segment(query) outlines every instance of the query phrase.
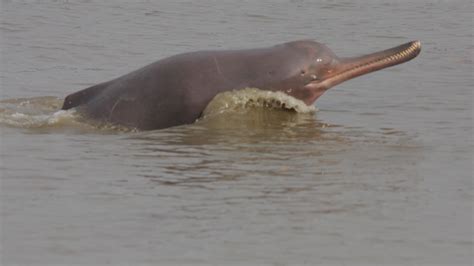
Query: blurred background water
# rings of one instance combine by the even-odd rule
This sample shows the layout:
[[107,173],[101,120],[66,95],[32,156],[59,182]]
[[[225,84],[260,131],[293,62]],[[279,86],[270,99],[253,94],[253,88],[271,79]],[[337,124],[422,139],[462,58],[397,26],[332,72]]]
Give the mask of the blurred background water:
[[[472,1],[450,1],[305,1],[13,1],[3,0],[1,4],[0,112],[1,236],[2,265],[102,264],[277,264],[472,264],[473,260],[473,147],[472,136],[473,42]],[[326,44],[339,56],[352,56],[385,49],[415,39],[422,40],[422,53],[414,61],[337,85],[317,101],[317,113],[293,113],[278,109],[247,108],[200,121],[196,124],[148,132],[125,132],[113,129],[101,130],[78,123],[64,115],[52,116],[67,94],[126,73],[166,56],[194,50],[260,47],[298,39],[315,39]]]

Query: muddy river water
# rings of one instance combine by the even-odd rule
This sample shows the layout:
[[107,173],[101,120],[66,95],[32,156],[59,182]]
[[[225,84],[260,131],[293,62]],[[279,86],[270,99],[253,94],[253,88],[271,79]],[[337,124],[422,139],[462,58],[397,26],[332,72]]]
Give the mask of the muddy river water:
[[[205,265],[384,264],[471,264],[473,259],[473,51],[472,1],[304,1],[6,1],[1,2],[0,40],[1,44],[0,149],[1,258],[2,265],[114,265],[201,264]],[[298,39],[315,39],[328,45],[339,56],[352,56],[380,50],[413,40],[420,39],[423,47],[419,57],[407,63],[343,83],[332,89],[318,100],[314,109],[291,112],[277,107],[250,105],[241,99],[260,99],[252,90],[216,102],[209,115],[194,124],[147,132],[126,131],[115,128],[96,128],[79,121],[70,113],[56,113],[66,95],[94,84],[114,78],[169,55],[196,50],[260,47]]]

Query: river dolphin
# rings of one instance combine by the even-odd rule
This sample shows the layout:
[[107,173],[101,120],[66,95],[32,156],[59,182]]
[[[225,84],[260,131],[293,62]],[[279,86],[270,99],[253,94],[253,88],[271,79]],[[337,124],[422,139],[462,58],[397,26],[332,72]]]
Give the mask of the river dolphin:
[[192,123],[198,119],[209,102],[220,92],[242,89],[249,87],[272,91],[281,91],[304,102],[308,105],[312,104],[328,89],[344,81],[378,70],[405,62],[417,56],[421,49],[420,41],[414,41],[386,50],[358,57],[338,58],[326,45],[310,40],[300,40],[259,49],[202,51],[180,54],[163,59],[115,79],[81,90],[66,97],[62,109],[74,108],[85,117],[103,122],[144,130],[159,129],[179,125]]

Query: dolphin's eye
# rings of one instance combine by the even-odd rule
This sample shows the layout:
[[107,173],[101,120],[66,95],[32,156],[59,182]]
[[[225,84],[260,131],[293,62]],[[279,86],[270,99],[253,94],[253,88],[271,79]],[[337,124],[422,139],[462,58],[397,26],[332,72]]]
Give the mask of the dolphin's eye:
[[316,58],[316,63],[320,65],[327,65],[331,63],[332,61],[332,59],[330,58],[323,57],[320,57]]

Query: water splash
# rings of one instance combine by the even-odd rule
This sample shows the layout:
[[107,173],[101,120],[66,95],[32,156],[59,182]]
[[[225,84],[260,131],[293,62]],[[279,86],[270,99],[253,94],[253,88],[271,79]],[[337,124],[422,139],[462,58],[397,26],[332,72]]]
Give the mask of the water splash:
[[203,117],[207,117],[228,112],[233,112],[244,109],[259,108],[264,108],[288,110],[294,111],[298,113],[313,113],[318,110],[313,106],[307,106],[304,102],[279,91],[275,92],[262,90],[255,88],[246,88],[241,90],[229,91],[218,94],[214,98],[207,106],[203,113]]
[[[257,127],[267,125],[272,121],[278,124],[283,121],[290,123],[295,123],[296,118],[304,119],[304,116],[296,116],[295,113],[308,114],[314,113],[317,109],[313,106],[307,106],[304,102],[287,95],[282,92],[277,92],[265,91],[254,88],[245,88],[247,89],[226,92],[216,95],[206,108],[200,120],[213,121],[222,121],[220,124],[251,122]],[[65,129],[65,128],[82,131],[84,130],[126,132],[135,131],[135,129],[127,128],[118,125],[88,120],[81,116],[74,108],[69,110],[60,110],[64,99],[48,96],[43,97],[9,99],[0,101],[0,126],[19,128],[47,130],[52,129]]]
[[45,96],[47,97],[21,98],[4,100],[0,101],[0,125],[9,127],[24,128],[28,129],[49,128],[74,126],[80,123],[77,119],[78,115],[75,110],[60,110],[62,99],[55,97]]

